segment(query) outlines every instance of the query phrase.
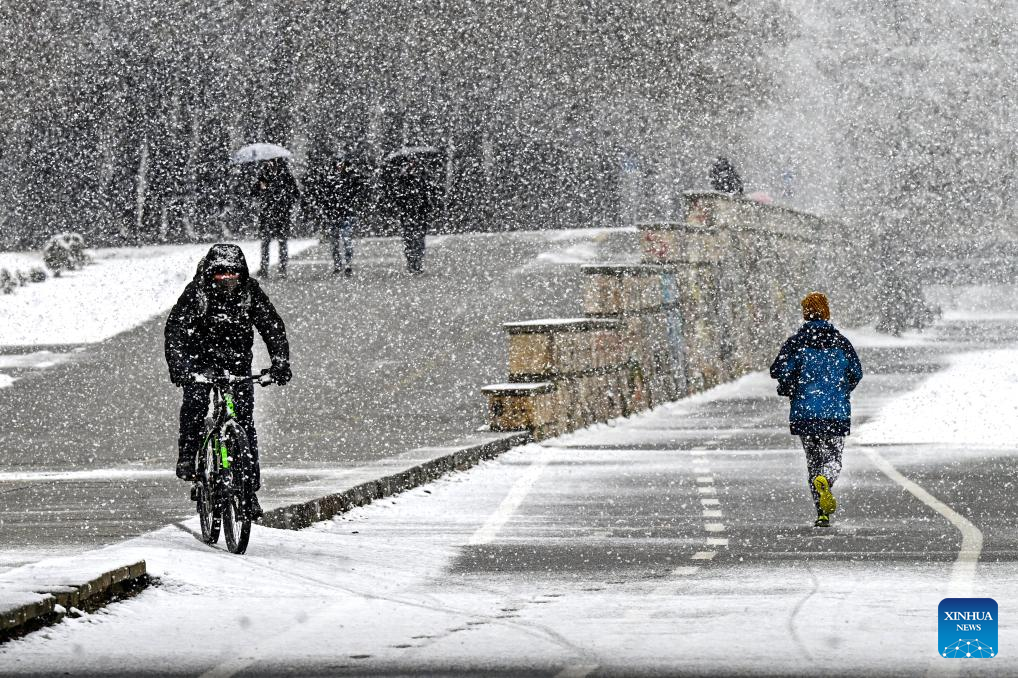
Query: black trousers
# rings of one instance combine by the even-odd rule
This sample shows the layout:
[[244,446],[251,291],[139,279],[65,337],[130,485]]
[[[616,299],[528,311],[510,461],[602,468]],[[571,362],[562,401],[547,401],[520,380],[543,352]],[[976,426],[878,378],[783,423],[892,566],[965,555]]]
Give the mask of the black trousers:
[[425,242],[427,226],[423,219],[412,215],[403,215],[401,219],[403,244],[408,270],[412,272],[419,272],[423,270],[423,264],[425,249]]
[[[209,397],[211,386],[204,384],[186,384],[183,389],[183,400],[180,412],[180,422],[178,444],[178,460],[183,461],[194,460],[201,445],[205,419],[209,412]],[[251,470],[253,475],[255,491],[260,488],[260,471],[257,435],[253,421],[254,398],[254,383],[246,383],[234,385],[234,402],[237,421],[247,434],[249,449]]]

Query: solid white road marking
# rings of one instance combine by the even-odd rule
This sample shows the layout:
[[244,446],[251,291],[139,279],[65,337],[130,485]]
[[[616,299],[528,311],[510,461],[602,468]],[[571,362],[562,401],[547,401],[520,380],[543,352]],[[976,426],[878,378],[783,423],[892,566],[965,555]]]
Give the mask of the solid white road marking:
[[879,470],[925,504],[939,513],[962,533],[962,541],[957,558],[952,568],[947,597],[970,597],[977,564],[979,560],[983,542],[983,536],[980,530],[972,523],[917,484],[904,476],[875,450],[863,446],[861,449]]
[[[962,542],[956,559],[952,567],[946,597],[971,597],[976,569],[982,548],[983,536],[980,530],[973,524],[912,480],[908,479],[874,449],[861,447],[862,451],[883,474],[898,484],[922,502],[946,518],[962,535]],[[943,659],[939,657],[930,661],[927,667],[926,677],[951,678],[959,675],[961,662]]]
[[543,472],[548,462],[546,457],[537,460],[528,467],[521,477],[514,483],[509,492],[496,510],[480,528],[473,534],[468,542],[469,545],[480,545],[488,543],[493,540],[499,531],[523,502],[530,490]]

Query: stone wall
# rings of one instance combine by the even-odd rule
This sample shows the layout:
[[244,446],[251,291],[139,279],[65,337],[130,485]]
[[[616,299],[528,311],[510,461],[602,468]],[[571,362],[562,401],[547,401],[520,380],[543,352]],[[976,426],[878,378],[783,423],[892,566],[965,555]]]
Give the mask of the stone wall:
[[556,435],[617,416],[627,415],[768,367],[781,343],[800,322],[799,300],[814,289],[827,293],[839,324],[868,322],[876,278],[859,273],[866,256],[839,224],[810,215],[714,192],[686,192],[686,219],[681,222],[651,222],[639,224],[641,263],[587,265],[582,318],[537,320],[504,325],[509,341],[509,376],[507,384],[485,386],[492,430],[529,430],[537,438]]

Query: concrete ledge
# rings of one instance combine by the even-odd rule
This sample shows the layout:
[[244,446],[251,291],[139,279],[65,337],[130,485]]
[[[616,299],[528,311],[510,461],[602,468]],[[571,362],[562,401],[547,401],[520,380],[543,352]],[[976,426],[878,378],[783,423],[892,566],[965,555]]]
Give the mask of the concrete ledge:
[[556,333],[574,333],[618,329],[618,323],[610,319],[581,317],[579,318],[555,318],[503,323],[502,326],[505,332],[510,335]]
[[676,264],[621,263],[617,264],[604,263],[606,264],[586,264],[579,266],[582,273],[593,275],[607,275],[620,277],[637,276],[648,276],[659,275],[663,273],[679,273],[685,270],[684,266]]
[[554,392],[554,384],[547,382],[526,381],[528,382],[513,382],[509,383],[488,385],[481,388],[482,393],[488,394],[510,396],[522,396],[539,395]]
[[309,527],[314,523],[330,519],[355,507],[423,485],[453,471],[467,469],[482,460],[493,458],[517,446],[531,442],[530,432],[524,431],[477,434],[463,441],[459,447],[437,448],[438,455],[404,469],[353,486],[345,490],[305,502],[276,508],[266,512],[259,524],[270,528],[297,530]]
[[110,602],[128,597],[147,587],[149,581],[145,561],[122,564],[112,564],[86,555],[72,559],[55,559],[21,567],[0,575],[0,643],[19,637],[44,626],[58,622],[66,616],[78,616],[83,613],[95,611]]

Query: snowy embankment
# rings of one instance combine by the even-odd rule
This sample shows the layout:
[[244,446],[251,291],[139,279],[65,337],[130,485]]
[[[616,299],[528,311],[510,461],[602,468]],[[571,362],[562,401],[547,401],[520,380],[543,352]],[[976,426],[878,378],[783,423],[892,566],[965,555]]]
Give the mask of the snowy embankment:
[[[77,271],[66,272],[60,277],[19,288],[14,294],[0,296],[0,315],[8,321],[0,326],[0,346],[23,346],[97,343],[137,326],[170,308],[195,272],[198,261],[208,250],[209,244],[194,244],[89,250],[95,263]],[[25,253],[0,253],[0,266],[20,267],[42,266],[41,254]],[[239,243],[253,269],[259,257],[259,245],[256,241]],[[315,240],[292,241],[291,256],[311,247]]]
[[[911,445],[917,447],[928,460],[932,449],[942,449],[953,457],[965,453],[977,454],[981,450],[1014,449],[1014,431],[1018,429],[1018,400],[1013,396],[1018,390],[1018,347],[951,354],[945,357],[946,366],[925,379],[907,394],[888,403],[871,420],[853,429],[852,444]],[[1018,318],[1018,302],[1010,285],[974,285],[954,287],[935,286],[928,289],[927,294],[933,304],[943,309],[943,321],[975,326],[996,324]],[[926,343],[922,337],[913,334],[900,338],[869,334],[859,338],[851,332],[845,332],[856,346],[906,346]]]
[[1018,429],[1018,401],[1013,397],[1018,388],[1018,349],[1006,349],[950,355],[948,368],[933,375],[916,389],[884,407],[874,419],[860,426],[853,434],[853,442],[862,444],[933,445],[949,447],[955,455],[969,450],[974,453],[981,448],[1014,448],[1014,431]]
[[[0,296],[0,316],[6,321],[0,324],[0,346],[17,347],[90,344],[100,342],[137,326],[169,309],[193,275],[198,262],[208,249],[209,244],[191,244],[89,250],[95,263],[76,271],[69,271],[40,283],[20,287],[12,294]],[[0,369],[22,367],[45,367],[61,360],[61,354],[40,351],[20,356],[0,356]],[[41,253],[3,252],[0,256],[0,268],[26,269],[43,266]],[[239,242],[253,270],[259,258],[259,242]],[[290,243],[291,257],[315,245],[315,240],[298,240]],[[12,377],[0,373],[0,387],[11,385]],[[273,246],[273,264],[278,252]]]

